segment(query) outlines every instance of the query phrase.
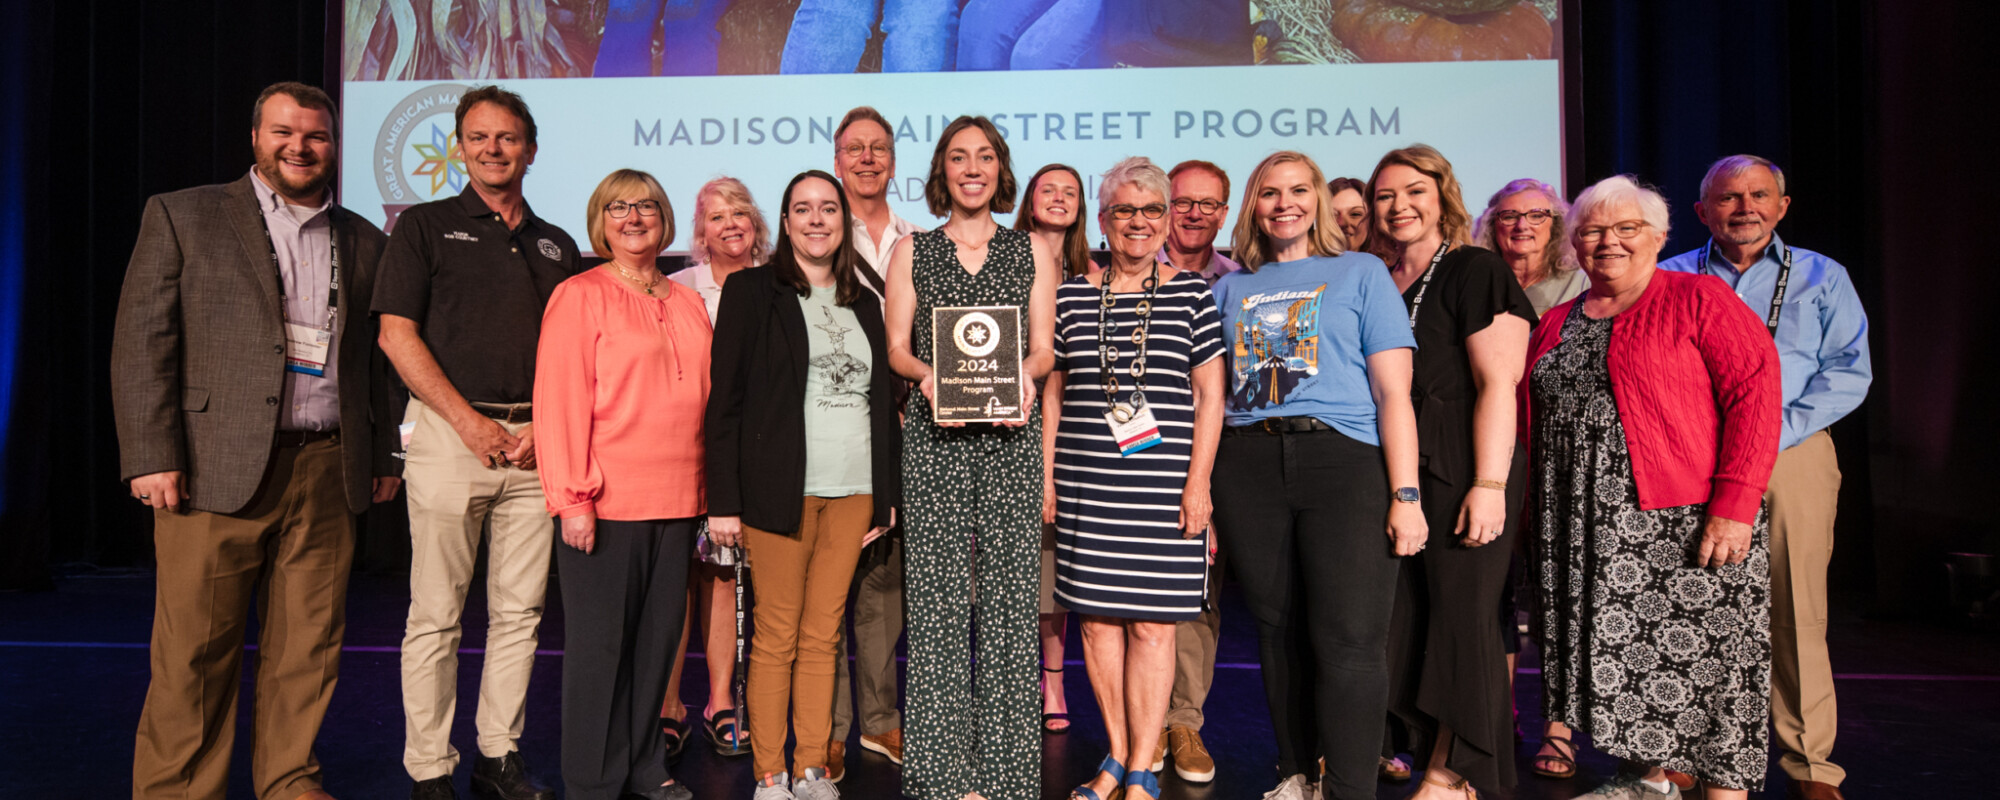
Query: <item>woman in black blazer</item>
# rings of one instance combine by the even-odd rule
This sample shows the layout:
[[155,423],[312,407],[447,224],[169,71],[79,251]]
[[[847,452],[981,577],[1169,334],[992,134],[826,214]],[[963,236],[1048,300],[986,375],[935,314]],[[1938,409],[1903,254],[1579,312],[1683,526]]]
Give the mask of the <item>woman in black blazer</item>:
[[[853,217],[837,179],[816,169],[796,176],[785,190],[780,215],[782,232],[770,263],[741,272],[725,285],[717,311],[706,432],[710,536],[720,544],[744,543],[757,590],[747,704],[758,795],[827,799],[839,796],[826,776],[837,641],[851,579],[862,547],[889,529],[900,494],[900,436],[879,300],[860,283],[861,258],[847,238]],[[788,708],[798,744],[788,773],[783,755]]]

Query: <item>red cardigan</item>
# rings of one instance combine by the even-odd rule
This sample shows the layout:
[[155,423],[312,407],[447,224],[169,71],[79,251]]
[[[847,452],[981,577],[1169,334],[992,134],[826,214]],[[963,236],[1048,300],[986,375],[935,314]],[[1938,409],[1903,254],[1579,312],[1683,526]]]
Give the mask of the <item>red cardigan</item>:
[[[1613,393],[1628,444],[1641,508],[1647,511],[1705,502],[1714,516],[1753,524],[1778,453],[1783,411],[1779,356],[1764,324],[1719,278],[1657,270],[1638,301],[1614,318],[1607,361]],[[1561,341],[1561,327],[1572,306],[1590,297],[1586,294],[1549,310],[1532,334],[1526,373],[1531,377],[1536,363]],[[1519,385],[1522,442],[1532,444],[1533,412],[1528,380]]]

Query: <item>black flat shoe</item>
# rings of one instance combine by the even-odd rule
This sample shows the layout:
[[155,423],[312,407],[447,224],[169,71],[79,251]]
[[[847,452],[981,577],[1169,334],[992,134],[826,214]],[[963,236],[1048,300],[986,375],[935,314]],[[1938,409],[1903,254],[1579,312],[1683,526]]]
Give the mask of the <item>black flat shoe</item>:
[[554,791],[537,783],[529,774],[521,754],[516,750],[498,758],[478,757],[474,763],[471,784],[473,795],[484,800],[557,800]]

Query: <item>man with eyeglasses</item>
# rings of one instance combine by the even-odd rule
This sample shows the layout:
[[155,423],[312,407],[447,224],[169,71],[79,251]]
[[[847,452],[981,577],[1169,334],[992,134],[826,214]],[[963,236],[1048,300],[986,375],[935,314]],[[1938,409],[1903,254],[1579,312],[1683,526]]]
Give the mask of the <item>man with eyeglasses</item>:
[[[1198,618],[1176,623],[1175,677],[1165,720],[1166,731],[1153,758],[1152,771],[1163,768],[1167,754],[1172,753],[1176,774],[1182,779],[1199,784],[1214,780],[1216,766],[1199,733],[1205,722],[1203,707],[1212,685],[1221,623],[1216,595],[1223,570],[1220,554],[1215,552],[1211,540],[1210,590]],[[1157,259],[1182,271],[1196,272],[1212,285],[1219,277],[1239,270],[1241,265],[1213,247],[1229,208],[1230,180],[1221,167],[1201,159],[1179,162],[1170,172],[1169,233]]]
[[[844,624],[836,664],[835,702],[828,754],[829,779],[836,782],[844,778],[845,745],[856,713],[850,686],[860,695],[861,747],[882,754],[899,766],[903,759],[903,736],[895,648],[904,631],[904,544],[900,524],[863,549],[853,580],[853,596],[849,609],[853,619],[852,648]],[[859,272],[865,284],[880,298],[884,293],[889,259],[900,239],[925,230],[899,216],[889,206],[889,189],[895,177],[894,131],[888,122],[874,107],[861,106],[848,111],[835,131],[835,174],[840,180],[854,219],[850,237],[868,268]],[[898,399],[908,391],[899,380]],[[854,653],[854,665],[849,665],[849,649]]]
[[1789,796],[1806,800],[1840,800],[1844,771],[1830,761],[1837,725],[1835,689],[1825,639],[1827,624],[1827,580],[1841,476],[1828,427],[1861,405],[1872,379],[1865,311],[1844,266],[1821,254],[1787,245],[1773,232],[1788,210],[1784,173],[1771,161],[1754,155],[1733,155],[1717,161],[1704,176],[1695,210],[1713,236],[1703,247],[1662,262],[1661,269],[1713,275],[1726,282],[1767,324],[1779,352],[1785,405],[1779,455],[1765,496],[1770,511],[1772,710],[1783,769],[1791,779]]
[[449,741],[457,700],[457,654],[466,595],[482,537],[488,546],[488,623],[476,723],[478,750],[471,785],[477,797],[552,800],[555,794],[530,778],[518,750],[549,570],[554,530],[537,472],[531,402],[542,311],[557,284],[582,270],[577,245],[564,231],[533,214],[522,194],[522,180],[537,151],[536,125],[522,98],[495,85],[468,90],[456,108],[456,133],[470,181],[459,196],[414,206],[398,217],[371,305],[379,316],[382,347],[413,395],[404,418],[408,507],[412,541],[411,602],[401,657],[406,736],[403,764],[414,782],[411,800],[443,800],[456,797],[451,778],[460,757]]

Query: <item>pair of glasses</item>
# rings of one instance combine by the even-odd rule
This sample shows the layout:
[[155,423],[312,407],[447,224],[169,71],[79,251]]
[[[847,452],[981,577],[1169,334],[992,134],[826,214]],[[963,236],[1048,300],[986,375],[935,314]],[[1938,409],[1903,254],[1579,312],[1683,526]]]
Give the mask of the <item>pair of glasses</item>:
[[1511,226],[1525,219],[1530,227],[1541,227],[1545,225],[1555,216],[1550,210],[1537,208],[1525,212],[1509,211],[1498,212],[1494,217],[1495,222],[1502,226]]
[[1643,221],[1634,220],[1620,222],[1610,226],[1596,226],[1578,229],[1577,236],[1580,241],[1587,244],[1594,244],[1603,239],[1608,232],[1620,240],[1630,240],[1638,236],[1642,229],[1651,226]]
[[1121,220],[1129,220],[1136,214],[1142,214],[1146,219],[1157,220],[1165,216],[1167,209],[1165,205],[1156,203],[1138,207],[1127,204],[1114,205],[1106,211],[1112,219]]
[[842,152],[849,158],[859,158],[864,152],[871,153],[876,159],[887,159],[894,153],[889,145],[879,143],[868,145],[853,143],[842,148]]
[[1223,201],[1211,200],[1203,200],[1197,201],[1186,198],[1178,198],[1172,201],[1172,208],[1175,213],[1185,214],[1198,207],[1204,215],[1213,215],[1226,205]]
[[614,201],[604,206],[604,210],[612,219],[622,219],[628,216],[630,212],[636,210],[641,217],[651,217],[658,216],[660,212],[660,206],[656,201],[648,199],[633,202],[619,201]]

